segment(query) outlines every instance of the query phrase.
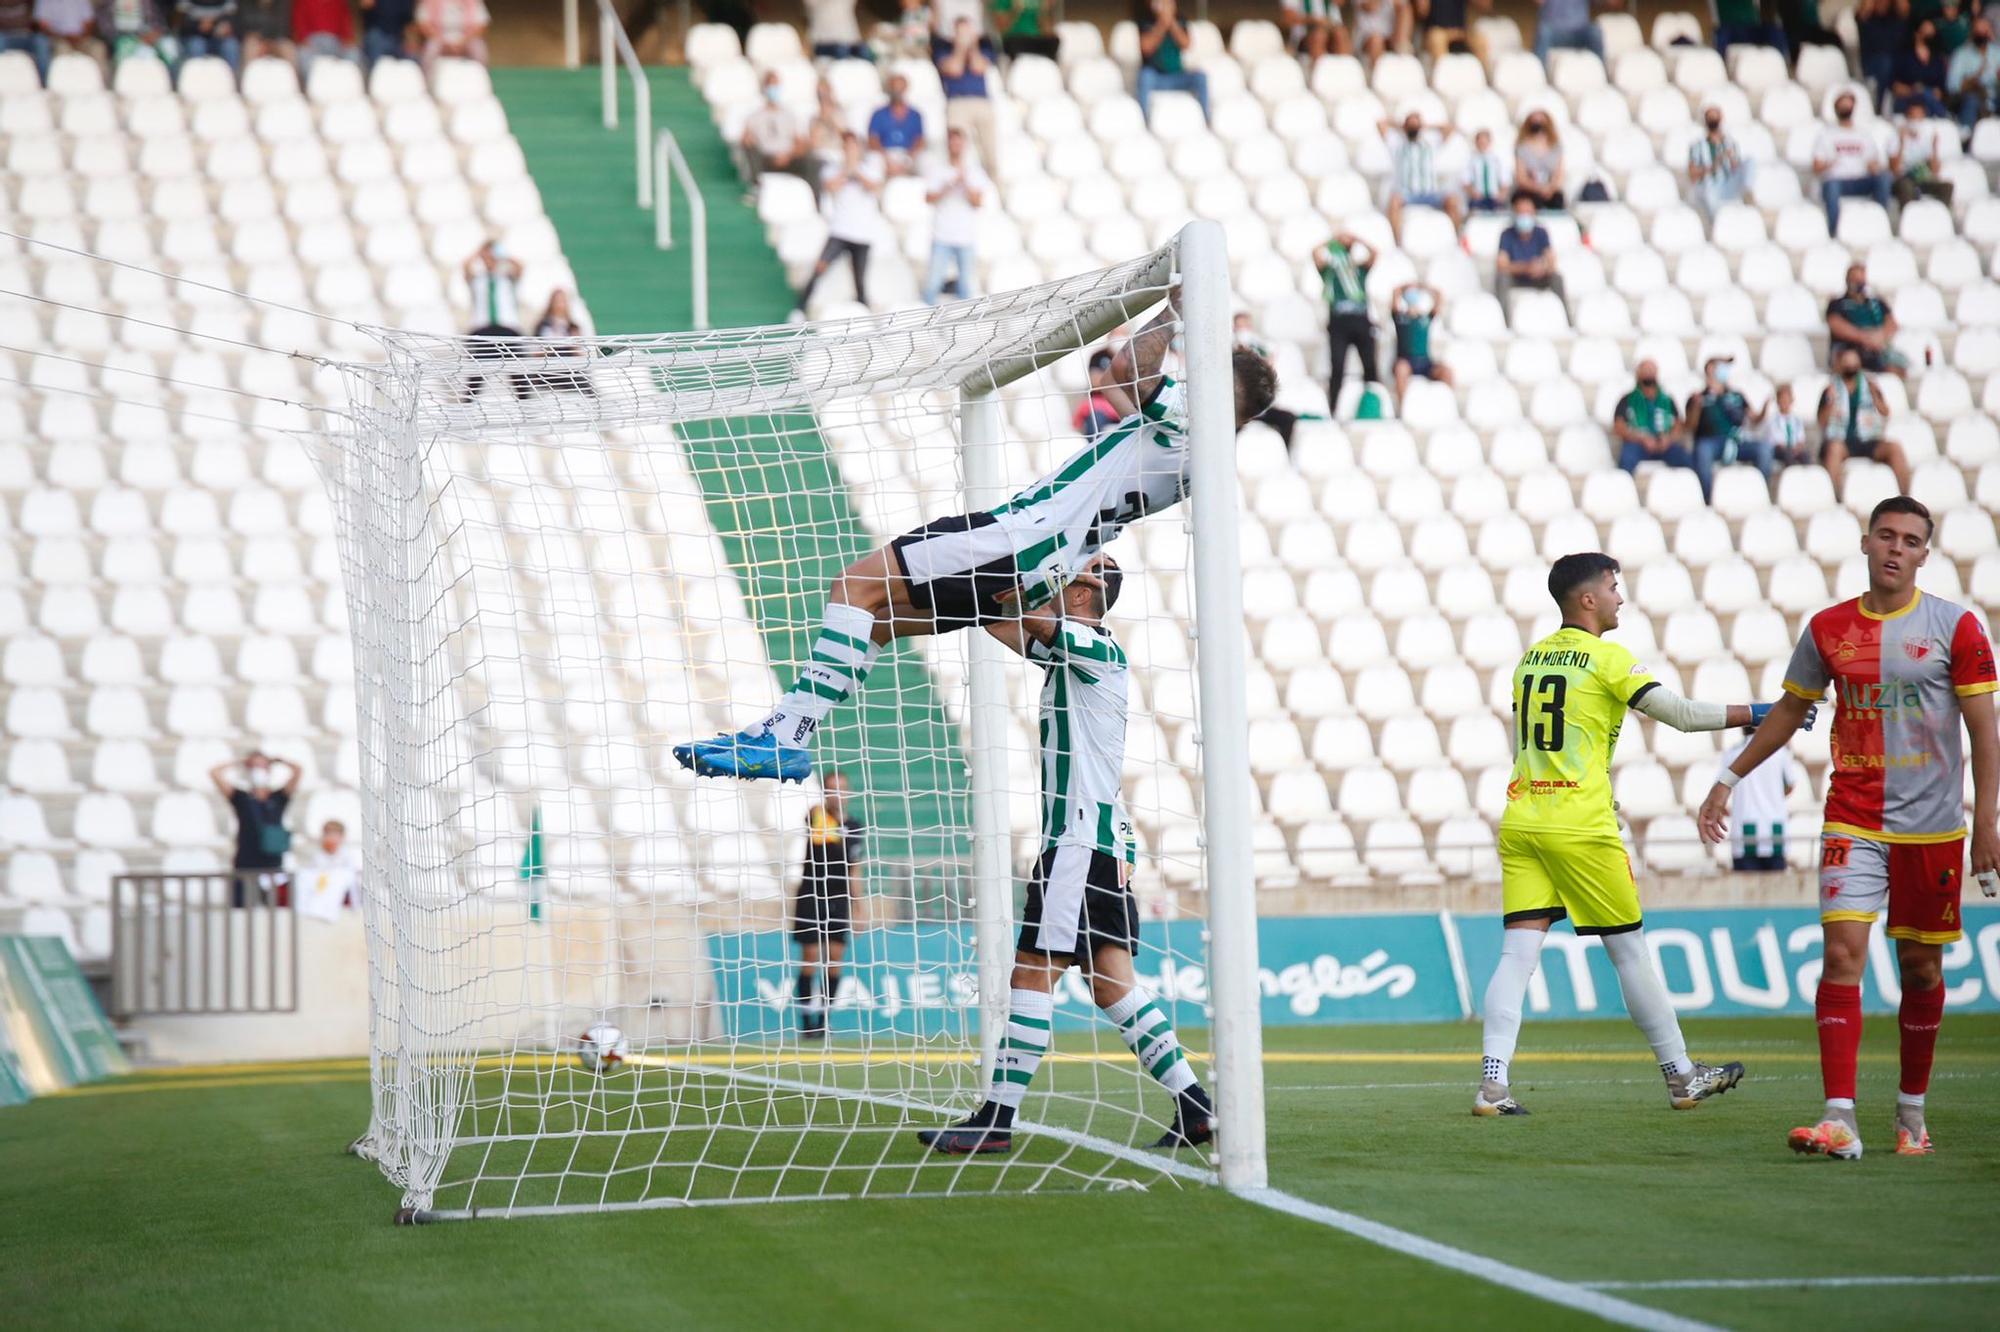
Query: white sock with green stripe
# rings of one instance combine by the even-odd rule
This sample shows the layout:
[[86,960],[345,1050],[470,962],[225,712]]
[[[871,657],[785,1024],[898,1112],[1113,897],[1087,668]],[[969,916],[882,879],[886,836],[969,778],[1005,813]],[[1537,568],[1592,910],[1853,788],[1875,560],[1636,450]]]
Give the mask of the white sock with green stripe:
[[800,749],[809,745],[817,726],[835,705],[845,701],[863,681],[880,652],[872,640],[876,619],[869,611],[842,603],[829,603],[824,611],[821,630],[793,687],[781,699],[777,709],[762,725],[784,745]]
[[1149,1074],[1177,1097],[1196,1086],[1198,1080],[1178,1042],[1177,1036],[1166,1014],[1144,989],[1135,986],[1125,997],[1102,1009],[1105,1016],[1117,1026],[1123,1039]]
[[1016,988],[1011,990],[1007,1023],[997,1051],[989,1103],[998,1109],[994,1121],[1000,1128],[1009,1126],[1050,1043],[1053,996],[1043,991]]

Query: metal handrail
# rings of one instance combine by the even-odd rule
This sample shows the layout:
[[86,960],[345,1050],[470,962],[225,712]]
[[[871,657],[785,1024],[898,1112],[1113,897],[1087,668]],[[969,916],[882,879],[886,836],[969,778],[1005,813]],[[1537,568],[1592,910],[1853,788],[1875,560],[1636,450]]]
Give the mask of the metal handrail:
[[660,185],[656,210],[656,244],[659,249],[671,249],[674,244],[672,220],[672,182],[677,177],[688,198],[692,236],[691,264],[692,324],[697,331],[709,329],[706,200],[671,130],[662,127],[657,134],[654,170]]
[[638,207],[650,208],[653,203],[652,117],[650,87],[645,72],[610,0],[597,0],[604,127],[608,130],[618,129],[617,64],[622,61],[633,81],[635,99],[637,196]]

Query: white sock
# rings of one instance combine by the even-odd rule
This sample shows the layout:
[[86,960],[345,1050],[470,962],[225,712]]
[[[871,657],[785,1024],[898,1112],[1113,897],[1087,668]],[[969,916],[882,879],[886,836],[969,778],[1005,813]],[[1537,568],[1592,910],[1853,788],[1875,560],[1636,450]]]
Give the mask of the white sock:
[[1011,990],[1008,1020],[996,1057],[990,1100],[1010,1111],[1018,1109],[1050,1041],[1053,997],[1046,992],[1018,989]]
[[1676,1014],[1645,943],[1643,929],[1602,936],[1602,942],[1615,967],[1628,1013],[1650,1044],[1663,1072],[1685,1074],[1692,1069]]
[[1842,1110],[1852,1112],[1856,1106],[1853,1098],[1827,1098],[1825,1104],[1828,1111]]
[[1925,1093],[1912,1094],[1899,1091],[1897,1100],[1899,1106],[1908,1107],[1919,1110],[1923,1108],[1925,1101]]
[[781,745],[802,749],[808,745],[817,726],[836,704],[846,701],[863,680],[880,652],[871,640],[876,621],[871,612],[845,604],[829,602],[824,611],[821,630],[813,644],[809,658],[791,689],[782,697],[775,712],[762,723],[766,731],[777,736]]
[[1518,1041],[1526,995],[1546,937],[1544,930],[1514,928],[1504,930],[1501,955],[1484,997],[1483,1079],[1507,1085],[1508,1069]]
[[1118,1027],[1121,1036],[1145,1070],[1171,1092],[1178,1095],[1196,1085],[1198,1080],[1186,1058],[1169,1019],[1144,989],[1135,986],[1125,997],[1101,1010],[1106,1018]]

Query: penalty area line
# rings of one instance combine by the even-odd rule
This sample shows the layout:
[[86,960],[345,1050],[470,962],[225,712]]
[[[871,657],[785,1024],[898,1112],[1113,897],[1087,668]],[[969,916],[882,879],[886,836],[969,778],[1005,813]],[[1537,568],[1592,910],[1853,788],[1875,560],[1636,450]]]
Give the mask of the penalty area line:
[[1603,1291],[1636,1291],[1845,1288],[1974,1285],[2000,1284],[2000,1274],[1960,1274],[1931,1276],[1894,1275],[1769,1278],[1697,1278],[1648,1281],[1602,1281],[1579,1283],[1589,1289]]

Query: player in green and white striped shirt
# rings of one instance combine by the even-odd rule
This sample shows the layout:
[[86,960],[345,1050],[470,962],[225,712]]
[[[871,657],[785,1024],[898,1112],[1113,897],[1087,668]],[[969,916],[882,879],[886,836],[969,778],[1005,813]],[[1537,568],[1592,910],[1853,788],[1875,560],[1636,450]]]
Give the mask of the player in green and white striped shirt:
[[[1115,354],[1105,392],[1125,413],[1123,420],[1050,474],[992,511],[941,518],[905,534],[854,563],[835,581],[810,658],[774,713],[744,731],[674,747],[675,758],[699,775],[802,780],[812,772],[808,746],[820,721],[859,686],[883,646],[892,640],[1006,621],[1050,598],[1066,579],[1130,523],[1178,503],[1188,493],[1184,387],[1162,372],[1162,363],[1180,323],[1176,296],[1171,293],[1162,312]],[[1268,409],[1275,393],[1275,372],[1265,358],[1239,347],[1232,356],[1237,429]]]
[[1132,959],[1138,945],[1139,915],[1129,883],[1135,844],[1120,796],[1130,679],[1125,654],[1101,623],[1119,591],[1123,576],[1110,558],[1099,555],[1066,585],[1056,605],[1029,611],[1017,621],[986,626],[989,633],[1047,671],[1041,698],[1043,849],[1030,884],[1012,980],[1008,1024],[999,1049],[988,1099],[971,1117],[949,1128],[918,1131],[919,1141],[943,1154],[1001,1153],[1011,1150],[1013,1119],[1050,1041],[1054,987],[1071,965],[1081,968],[1097,1004],[1150,1074],[1175,1095],[1175,1121],[1156,1148],[1207,1144],[1215,1135],[1212,1105],[1183,1053],[1166,1012],[1136,983]]

